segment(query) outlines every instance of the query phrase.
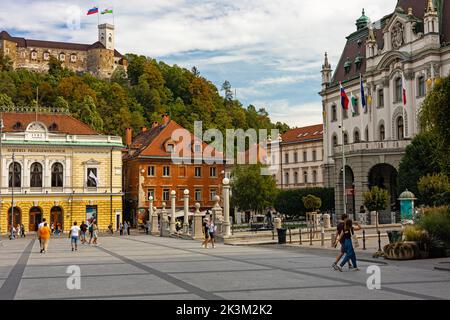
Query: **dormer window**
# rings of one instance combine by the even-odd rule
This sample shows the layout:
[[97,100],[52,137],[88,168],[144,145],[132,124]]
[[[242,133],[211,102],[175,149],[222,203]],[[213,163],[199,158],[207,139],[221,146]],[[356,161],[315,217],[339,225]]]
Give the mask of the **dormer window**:
[[13,129],[15,130],[19,130],[23,129],[23,126],[21,122],[17,122],[13,125]]
[[363,58],[362,58],[361,54],[358,54],[358,55],[355,60],[356,69],[359,70],[360,70],[362,63]]
[[72,54],[70,58],[70,61],[73,63],[77,61],[77,57],[76,54]]
[[36,51],[32,51],[31,54],[31,58],[32,60],[36,60],[37,58],[37,52]]
[[58,125],[55,123],[53,123],[49,126],[48,130],[51,131],[57,131],[58,129]]
[[172,144],[168,144],[166,148],[166,150],[168,153],[172,153],[174,149],[174,145]]
[[347,58],[346,63],[345,61],[344,66],[345,74],[349,74],[349,73],[351,69],[352,64],[352,60],[349,58]]
[[65,54],[64,53],[60,53],[59,56],[59,60],[61,61],[65,61]]
[[50,55],[49,52],[44,52],[43,57],[44,60],[47,61],[50,59]]

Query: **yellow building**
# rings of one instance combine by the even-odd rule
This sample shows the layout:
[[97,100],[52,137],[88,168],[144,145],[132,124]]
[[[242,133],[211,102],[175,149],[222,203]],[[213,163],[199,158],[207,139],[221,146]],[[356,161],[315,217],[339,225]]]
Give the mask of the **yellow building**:
[[60,113],[6,112],[1,114],[2,128],[0,144],[0,170],[1,174],[0,185],[0,229],[3,234],[10,232],[11,221],[16,226],[21,223],[27,232],[36,230],[37,224],[45,218],[50,224],[59,225],[65,231],[69,230],[74,221],[80,222],[96,219],[100,230],[107,230],[111,223],[115,230],[122,217],[122,167],[121,154],[123,146],[121,137],[101,135],[85,124],[67,114]]

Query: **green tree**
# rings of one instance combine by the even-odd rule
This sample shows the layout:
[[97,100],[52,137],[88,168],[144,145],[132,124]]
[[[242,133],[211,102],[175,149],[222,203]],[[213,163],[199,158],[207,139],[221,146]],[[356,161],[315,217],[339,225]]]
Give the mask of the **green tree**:
[[335,206],[334,197],[334,188],[306,188],[304,189],[282,190],[278,192],[277,196],[274,203],[274,206],[277,211],[288,216],[292,217],[305,216],[307,211],[309,211],[304,205],[302,199],[308,195],[312,195],[320,199],[322,203],[321,208],[322,211],[330,211],[334,210]]
[[94,101],[91,96],[86,96],[82,103],[76,103],[77,107],[75,111],[76,117],[93,128],[95,130],[101,132],[103,131],[103,121],[98,112]]
[[363,194],[364,201],[364,205],[366,206],[369,211],[374,211],[378,212],[386,209],[388,205],[389,194],[387,190],[379,188],[380,187],[372,187],[371,189]]
[[450,185],[448,177],[442,173],[437,174],[429,174],[421,178],[418,183],[418,188],[420,196],[424,203],[429,206],[435,206],[438,202],[446,193],[450,191]]
[[258,165],[250,165],[248,166],[237,166],[233,172],[232,195],[232,200],[233,204],[242,210],[251,210],[258,213],[262,213],[266,208],[272,206],[277,193],[276,183],[272,176],[261,175],[261,170],[262,166]]
[[321,199],[313,195],[308,195],[304,197],[303,196],[302,200],[305,208],[311,212],[313,212],[317,210],[322,206],[322,202]]
[[12,111],[14,108],[14,104],[12,100],[8,95],[1,93],[0,94],[0,109],[3,111]]
[[[399,166],[398,183],[400,193],[401,192],[407,189],[414,193],[417,196],[419,196],[419,192],[417,184],[420,178],[429,174],[440,172],[439,155],[435,153],[438,148],[437,140],[433,134],[429,132],[425,132],[418,134],[406,148],[405,154],[402,159]],[[420,197],[418,202],[422,203],[424,199]]]
[[420,120],[422,129],[433,134],[439,147],[436,151],[443,172],[450,176],[450,116],[450,76],[445,77],[447,78],[437,80],[434,88],[426,97],[421,107]]
[[3,52],[0,52],[0,71],[10,71],[13,69],[12,66],[12,62],[9,56],[3,54]]

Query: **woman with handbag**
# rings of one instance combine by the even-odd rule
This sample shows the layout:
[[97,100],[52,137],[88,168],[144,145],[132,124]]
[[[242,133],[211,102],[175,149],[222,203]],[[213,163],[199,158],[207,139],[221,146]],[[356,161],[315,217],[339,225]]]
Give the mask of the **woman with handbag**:
[[342,234],[343,240],[344,240],[343,245],[345,256],[343,260],[340,265],[336,266],[338,270],[342,272],[342,267],[350,260],[351,260],[354,271],[359,271],[357,264],[356,255],[354,249],[352,239],[353,234],[354,236],[354,231],[361,230],[361,228],[359,224],[355,222],[355,227],[351,219],[345,220],[345,225],[344,230]]

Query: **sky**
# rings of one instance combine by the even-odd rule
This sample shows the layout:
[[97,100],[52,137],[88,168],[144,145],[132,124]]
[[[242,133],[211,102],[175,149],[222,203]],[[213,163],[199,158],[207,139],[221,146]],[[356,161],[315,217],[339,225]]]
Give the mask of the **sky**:
[[[295,127],[322,123],[321,99],[318,93],[321,89],[321,68],[324,58],[324,52],[328,52],[332,68],[337,64],[346,41],[345,37],[356,30],[355,22],[361,15],[362,7],[373,22],[394,11],[397,0],[231,0],[227,1],[211,0],[100,0],[96,1],[72,0],[2,0],[0,15],[0,30],[7,30],[11,35],[35,39],[84,43],[94,43],[98,39],[97,23],[115,23],[115,45],[118,52],[140,54],[190,69],[196,65],[201,75],[213,82],[219,89],[225,80],[229,81],[244,106],[251,104],[258,108],[265,108],[274,122],[279,121]],[[86,15],[87,10],[96,5],[100,10],[113,7],[114,15]]]

